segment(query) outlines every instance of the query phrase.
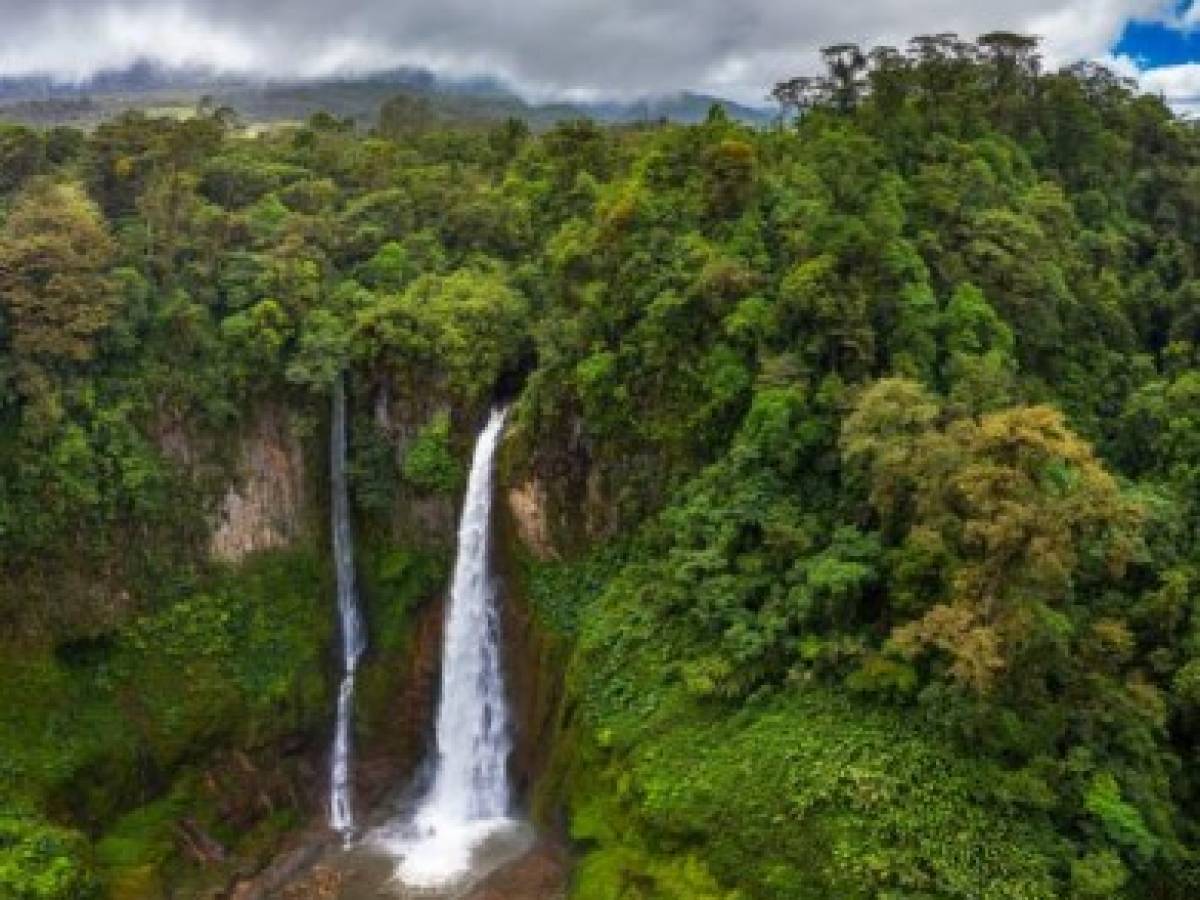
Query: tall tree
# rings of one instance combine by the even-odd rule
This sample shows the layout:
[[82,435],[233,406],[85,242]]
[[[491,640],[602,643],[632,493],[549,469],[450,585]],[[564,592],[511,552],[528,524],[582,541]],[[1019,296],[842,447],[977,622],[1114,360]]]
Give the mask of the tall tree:
[[117,311],[117,290],[109,271],[116,249],[100,212],[78,183],[45,181],[35,184],[18,199],[0,231],[0,297],[8,322],[13,352],[20,367],[52,370],[90,360],[95,352],[97,336],[109,326]]
[[1065,604],[1084,585],[1100,586],[1118,580],[1133,555],[1142,511],[1126,497],[1086,443],[1070,431],[1059,412],[1048,407],[1017,407],[942,424],[938,402],[909,381],[888,378],[866,391],[843,427],[843,452],[847,464],[865,469],[875,510],[900,537],[895,559],[897,573],[922,573],[921,583],[940,587],[911,597],[920,614],[894,630],[892,639],[903,653],[915,657],[933,649],[948,658],[950,675],[980,691],[988,691],[1008,670],[1035,628],[1055,627],[1052,610]]

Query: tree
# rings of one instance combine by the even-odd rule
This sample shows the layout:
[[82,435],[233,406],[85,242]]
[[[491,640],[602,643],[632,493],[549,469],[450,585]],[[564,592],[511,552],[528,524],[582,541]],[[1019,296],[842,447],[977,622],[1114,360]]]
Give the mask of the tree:
[[910,69],[909,60],[895,48],[890,46],[878,46],[871,49],[868,54],[869,63],[868,86],[874,107],[885,119],[890,120],[897,115],[909,91]]
[[851,111],[857,107],[861,96],[867,83],[865,77],[868,60],[858,45],[850,43],[840,43],[822,48],[821,53],[829,74],[829,81],[832,86],[832,97],[835,107],[843,113]]
[[835,259],[827,254],[799,264],[786,275],[780,285],[779,322],[784,332],[800,338],[806,357],[817,371],[831,370],[845,377],[856,378],[866,374],[875,351],[875,336],[868,319],[867,300],[859,286],[839,278]]
[[1020,361],[1033,373],[1049,374],[1049,367],[1059,355],[1062,339],[1063,309],[1070,300],[1070,289],[1048,230],[1028,211],[994,209],[982,212],[970,223],[970,238],[962,250],[963,276],[977,285],[1013,329]]
[[866,473],[872,506],[898,538],[895,574],[921,573],[921,582],[939,586],[925,597],[923,613],[893,629],[893,643],[904,654],[915,658],[933,649],[948,658],[951,677],[985,693],[1007,672],[1029,635],[1085,585],[1115,584],[1135,552],[1142,512],[1127,498],[1087,445],[1067,428],[1060,413],[1048,407],[1017,407],[942,424],[940,405],[917,386],[899,379],[884,379],[865,391],[843,427],[843,457],[851,468]]
[[432,104],[428,98],[406,94],[399,94],[383,103],[379,116],[378,132],[381,136],[394,140],[409,138],[429,130],[436,123],[436,116]]
[[753,192],[756,166],[756,160],[753,146],[742,140],[727,138],[708,151],[705,162],[705,173],[707,204],[710,214],[718,219],[731,217],[741,212]]
[[1022,82],[1035,78],[1040,71],[1040,59],[1036,51],[1040,43],[1040,38],[1006,31],[993,31],[979,37],[976,42],[985,60],[995,68],[996,76],[995,89],[1005,92],[1014,92],[1025,87]]
[[831,90],[831,85],[827,78],[815,76],[798,76],[775,83],[770,96],[779,104],[782,117],[786,117],[790,110],[797,118],[815,106],[827,101]]
[[992,98],[991,119],[1006,132],[1023,131],[1031,119],[1029,99],[1036,87],[1041,61],[1037,51],[1040,38],[1004,31],[994,31],[978,37],[977,45],[985,63],[989,66],[991,76],[985,83]]
[[137,200],[136,205],[145,227],[146,253],[152,273],[160,283],[181,269],[177,256],[187,247],[194,226],[204,219],[201,214],[204,203],[196,192],[196,178],[190,174],[167,172],[152,179]]
[[46,159],[45,138],[39,133],[26,127],[17,125],[1,124],[0,129],[0,193],[6,194],[11,193],[25,184],[43,169]]
[[943,379],[952,400],[962,404],[966,410],[975,413],[998,409],[1012,400],[1017,367],[1014,357],[1014,339],[1012,331],[991,306],[978,288],[965,282],[956,289],[942,315],[944,356]]
[[114,258],[115,247],[99,211],[78,183],[43,181],[33,186],[19,198],[0,231],[0,292],[11,335],[12,349],[21,367],[52,371],[89,361],[95,354],[97,336],[109,326],[117,312],[117,288],[109,270]]

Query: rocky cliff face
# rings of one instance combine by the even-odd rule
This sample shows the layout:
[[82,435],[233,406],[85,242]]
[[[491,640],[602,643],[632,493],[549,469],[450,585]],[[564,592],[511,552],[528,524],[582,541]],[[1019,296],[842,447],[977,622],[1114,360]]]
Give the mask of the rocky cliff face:
[[289,546],[302,535],[307,517],[307,497],[303,447],[286,413],[278,408],[266,408],[260,412],[236,438],[234,457],[234,477],[221,498],[210,543],[211,556],[224,562],[237,562],[256,552]]
[[358,809],[372,809],[394,792],[410,783],[429,750],[433,734],[440,679],[445,598],[440,596],[425,602],[414,613],[408,638],[399,649],[368,661],[363,673],[358,728],[360,740],[357,780]]
[[[541,627],[518,590],[510,590],[503,622],[507,685],[516,729],[510,773],[516,793],[528,809],[534,821],[541,827],[554,830],[561,824],[558,798],[545,789],[543,780],[549,769],[562,724],[564,695],[563,682],[570,651],[570,646]],[[519,583],[509,578],[508,585]]]
[[636,468],[629,460],[605,460],[599,456],[585,435],[581,420],[573,419],[564,424],[552,439],[536,438],[518,424],[502,450],[500,468],[507,495],[507,504],[521,545],[536,559],[544,561],[566,557],[613,536],[625,526],[626,504],[621,501],[630,493],[621,489],[628,483],[629,469]]
[[221,562],[236,563],[258,551],[286,548],[310,533],[310,517],[314,509],[315,486],[306,466],[305,446],[287,409],[282,404],[263,404],[253,411],[236,430],[225,436],[194,432],[183,422],[175,420],[159,422],[156,439],[163,454],[185,469],[215,504],[209,517],[208,556]]
[[[319,538],[324,519],[323,428],[318,429],[316,438],[303,439],[285,405],[263,404],[222,444],[222,438],[191,433],[180,422],[160,425],[157,441],[165,454],[187,469],[216,496],[208,547],[210,558],[233,564],[261,551],[287,547],[302,539]],[[382,536],[393,542],[413,546],[451,546],[457,529],[455,498],[424,495],[402,486],[388,520],[382,523],[389,533]],[[398,400],[385,388],[375,387],[371,395],[371,416],[394,450],[396,465],[401,467],[409,447],[422,426],[442,407],[432,400]]]
[[[452,547],[457,530],[457,508],[455,498],[427,495],[402,487],[388,524],[394,542],[418,546]],[[384,434],[393,450],[396,466],[401,469],[412,444],[423,426],[438,413],[450,411],[446,404],[434,398],[400,397],[384,382],[374,388],[372,412],[375,426]]]
[[526,550],[537,559],[543,561],[557,558],[558,554],[551,536],[551,524],[548,519],[548,502],[547,493],[541,480],[534,476],[507,491],[507,510],[517,537]]
[[552,538],[551,503],[539,480],[534,478],[504,490],[505,502],[496,505],[497,564],[504,585],[503,630],[505,672],[515,727],[515,741],[509,770],[518,795],[522,798],[535,822],[544,828],[557,831],[561,823],[560,802],[551,785],[547,791],[547,774],[564,719],[563,681],[570,652],[568,642],[541,626],[527,598],[522,558],[546,561],[559,558],[561,551]]

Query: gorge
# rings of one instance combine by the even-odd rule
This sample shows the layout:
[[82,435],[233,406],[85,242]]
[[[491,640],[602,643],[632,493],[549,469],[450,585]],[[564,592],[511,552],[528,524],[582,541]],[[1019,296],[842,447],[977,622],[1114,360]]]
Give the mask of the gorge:
[[[389,800],[356,816],[345,815],[356,795],[346,774],[355,764],[342,730],[346,711],[339,694],[333,750],[330,827],[342,838],[336,845],[304,852],[301,865],[288,864],[285,878],[263,882],[267,889],[290,882],[293,893],[315,884],[337,882],[345,899],[383,895],[460,898],[498,869],[509,867],[507,878],[529,881],[518,863],[537,843],[533,827],[515,816],[520,802],[513,792],[509,773],[515,723],[510,715],[503,656],[505,641],[501,617],[500,582],[494,566],[495,459],[501,442],[507,409],[493,407],[471,453],[444,618],[436,718],[425,764],[415,768],[415,781],[393,785]],[[345,489],[346,428],[344,383],[340,379],[333,390],[331,451],[334,554],[349,548],[346,527],[339,540],[338,492]],[[546,889],[558,894],[561,880],[557,861],[531,858]],[[339,618],[345,617],[343,585],[350,584],[338,573]],[[413,708],[398,708],[391,715],[413,716]],[[353,578],[353,560],[349,558],[348,577]],[[361,616],[353,623],[362,634]]]

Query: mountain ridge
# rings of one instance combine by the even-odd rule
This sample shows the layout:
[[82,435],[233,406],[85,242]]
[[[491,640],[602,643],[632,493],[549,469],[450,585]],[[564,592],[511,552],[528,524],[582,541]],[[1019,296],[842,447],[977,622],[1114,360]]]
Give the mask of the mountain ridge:
[[204,98],[233,109],[244,119],[256,122],[277,122],[301,119],[322,110],[366,124],[374,123],[380,104],[395,94],[408,94],[428,100],[441,119],[474,121],[519,118],[536,125],[583,117],[614,124],[661,120],[689,123],[702,120],[714,104],[722,107],[731,118],[753,124],[765,124],[775,116],[772,111],[709,94],[687,90],[619,99],[530,99],[496,75],[447,76],[424,68],[403,66],[370,72],[287,77],[226,73],[203,67],[174,67],[143,59],[122,68],[103,70],[81,80],[60,79],[48,74],[0,77],[0,117],[30,125],[88,125],[128,110],[182,111]]

